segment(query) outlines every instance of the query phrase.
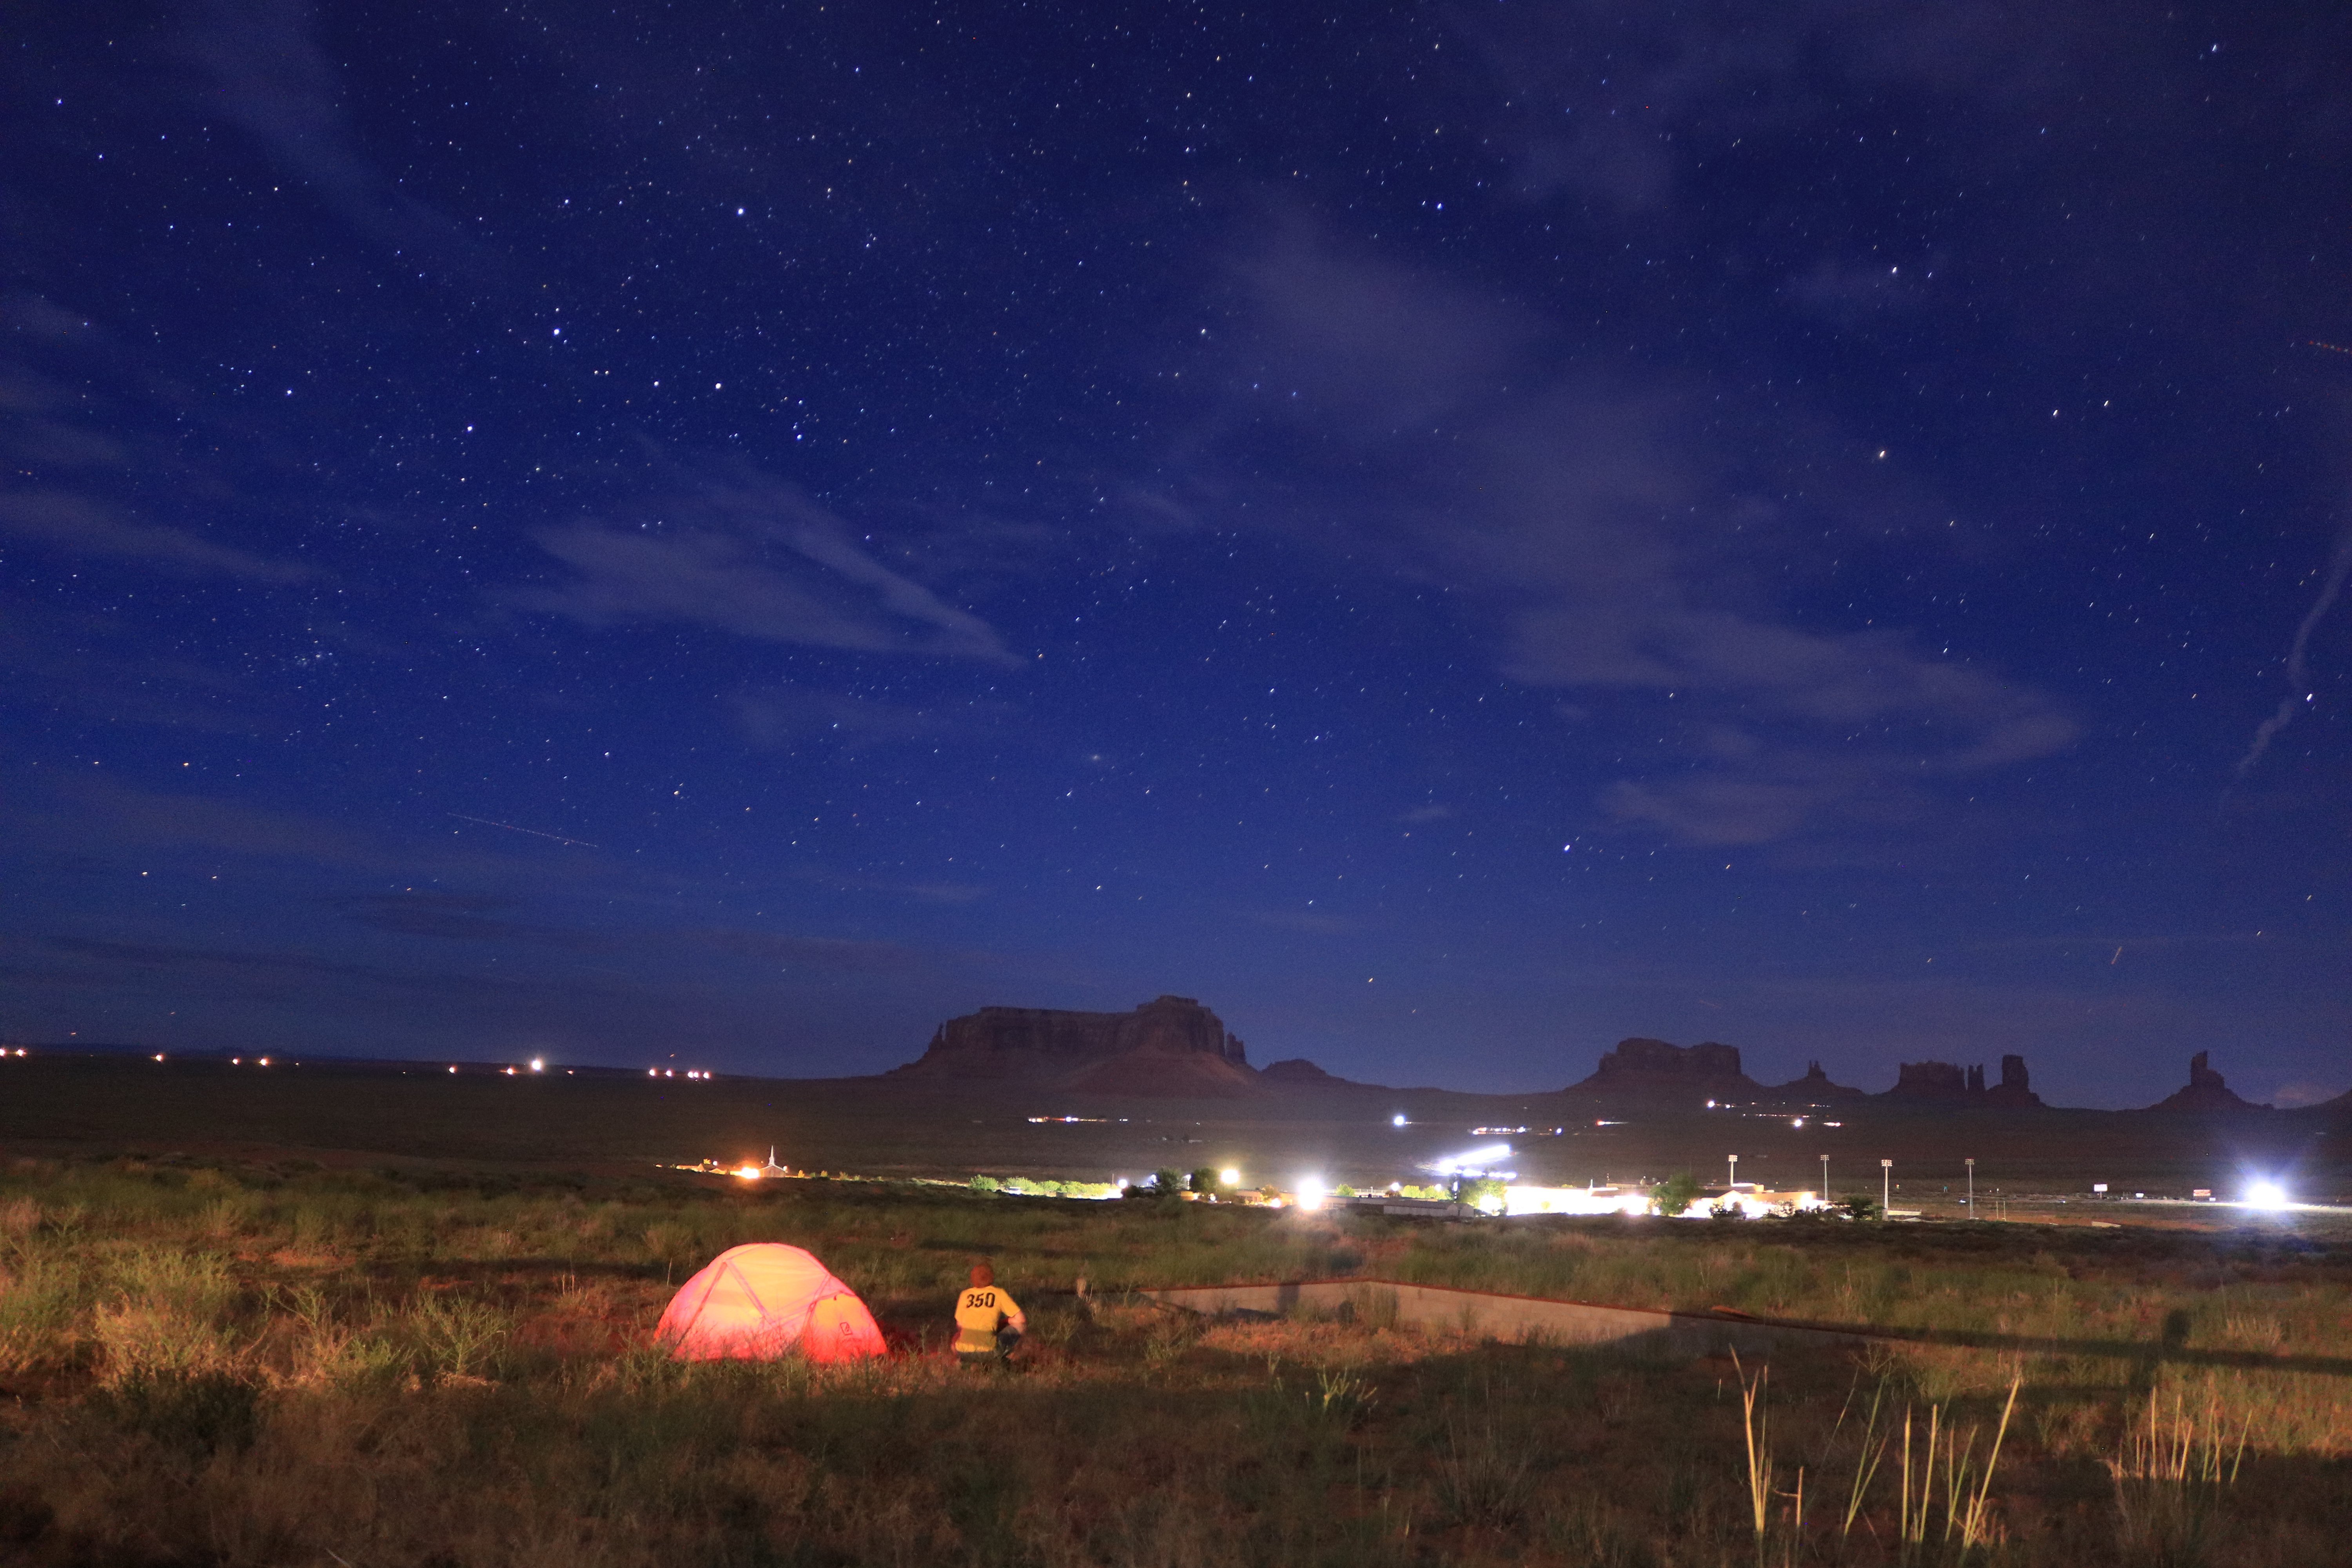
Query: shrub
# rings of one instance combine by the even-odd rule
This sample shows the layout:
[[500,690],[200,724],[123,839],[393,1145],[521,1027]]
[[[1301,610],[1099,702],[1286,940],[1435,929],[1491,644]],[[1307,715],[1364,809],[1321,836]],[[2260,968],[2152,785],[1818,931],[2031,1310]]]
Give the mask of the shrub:
[[1675,1173],[1653,1194],[1652,1202],[1654,1211],[1662,1215],[1673,1216],[1684,1214],[1701,1194],[1701,1184],[1689,1170]]
[[139,1369],[115,1384],[106,1398],[117,1421],[126,1428],[146,1435],[165,1447],[204,1457],[223,1449],[240,1450],[250,1445],[259,1426],[259,1394],[252,1381],[230,1372]]

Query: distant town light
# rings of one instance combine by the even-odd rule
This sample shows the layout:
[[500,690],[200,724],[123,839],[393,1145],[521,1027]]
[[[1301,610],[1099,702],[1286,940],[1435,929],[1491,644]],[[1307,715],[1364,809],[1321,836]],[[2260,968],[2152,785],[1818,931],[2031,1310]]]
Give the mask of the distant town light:
[[544,1071],[545,1066],[544,1058],[532,1058],[529,1063],[530,1068],[532,1072],[537,1073]]
[[1391,1119],[1392,1126],[1401,1128],[1409,1124],[1407,1116],[1401,1111],[1394,1114]]
[[156,1053],[152,1059],[160,1064],[165,1060],[164,1055],[161,1053]]
[[258,1058],[258,1065],[264,1068],[270,1066],[270,1058],[267,1057]]
[[760,1166],[747,1163],[738,1168],[734,1173],[740,1178],[748,1180],[758,1180],[763,1173]]

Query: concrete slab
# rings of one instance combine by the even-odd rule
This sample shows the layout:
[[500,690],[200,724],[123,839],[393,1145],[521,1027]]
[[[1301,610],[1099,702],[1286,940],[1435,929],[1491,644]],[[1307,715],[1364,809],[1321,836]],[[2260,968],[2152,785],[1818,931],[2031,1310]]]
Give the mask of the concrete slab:
[[1288,1315],[1302,1309],[1336,1314],[1345,1306],[1360,1322],[1391,1323],[1502,1342],[1570,1345],[1608,1344],[1662,1354],[1701,1355],[1734,1351],[1753,1354],[1783,1345],[1836,1346],[1860,1343],[1864,1336],[1838,1331],[1738,1317],[1684,1313],[1533,1298],[1375,1279],[1349,1279],[1169,1288],[1139,1291],[1135,1294],[1167,1306],[1211,1315],[1238,1314]]

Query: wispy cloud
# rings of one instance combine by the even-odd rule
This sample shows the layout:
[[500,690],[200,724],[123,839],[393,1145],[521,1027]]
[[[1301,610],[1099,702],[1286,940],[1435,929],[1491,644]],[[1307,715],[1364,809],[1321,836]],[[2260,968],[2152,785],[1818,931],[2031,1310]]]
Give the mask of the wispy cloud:
[[77,554],[127,559],[180,572],[284,584],[316,580],[324,574],[310,565],[274,560],[182,530],[131,521],[103,503],[65,490],[0,491],[0,531],[21,541]]
[[284,166],[310,184],[347,223],[414,258],[438,268],[477,274],[499,270],[499,260],[445,215],[393,186],[360,150],[345,109],[348,89],[315,35],[315,15],[306,0],[213,0],[199,9],[183,40],[184,49],[202,69],[208,104],[257,140]]
[[866,651],[929,655],[1010,665],[1018,663],[989,624],[862,549],[845,522],[795,487],[777,481],[748,479],[709,486],[662,504],[634,527],[593,521],[544,530],[535,535],[542,548],[572,569],[572,577],[553,588],[519,593],[517,602],[594,625],[648,621],[698,623],[749,638]]
[[789,688],[736,692],[727,702],[740,733],[753,745],[770,751],[812,742],[830,743],[853,752],[884,745],[964,739],[1002,725],[1014,711],[1009,703],[967,700],[925,705],[895,702],[843,692]]
[[[1741,467],[1721,455],[1723,416],[1699,386],[1633,370],[1542,365],[1543,323],[1477,304],[1446,283],[1307,244],[1290,227],[1252,268],[1259,311],[1251,353],[1315,395],[1284,400],[1279,418],[1355,442],[1388,484],[1386,503],[1318,516],[1356,549],[1457,589],[1486,610],[1500,671],[1531,686],[1638,697],[1668,737],[1667,768],[1614,782],[1600,800],[1610,816],[1701,845],[1755,845],[1833,826],[1899,825],[1927,814],[1937,784],[2050,754],[2072,743],[2078,727],[2052,698],[1991,670],[1928,650],[1896,630],[1816,630],[1777,608],[1766,562],[1800,547],[1798,527],[1855,538],[1915,528],[1928,501],[1851,438],[1803,410],[1778,416],[1743,450],[1788,453],[1783,468]],[[1849,472],[1843,484],[1792,480],[1799,468]],[[1812,497],[1800,512],[1784,498],[1801,489]]]

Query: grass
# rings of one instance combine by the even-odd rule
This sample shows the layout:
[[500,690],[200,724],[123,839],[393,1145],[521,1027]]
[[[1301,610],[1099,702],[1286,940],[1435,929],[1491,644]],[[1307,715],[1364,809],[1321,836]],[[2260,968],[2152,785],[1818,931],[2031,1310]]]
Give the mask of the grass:
[[[1558,1221],[1457,1226],[1150,1203],[1092,1204],[814,1182],[724,1191],[696,1184],[120,1161],[19,1165],[0,1174],[0,1561],[35,1564],[247,1565],[956,1564],[1561,1563],[1682,1568],[1741,1563],[2285,1565],[2331,1561],[2352,1499],[2352,1377],[2198,1363],[2200,1350],[2352,1360],[2352,1255],[2296,1241],[1997,1227],[1766,1226]],[[1369,1285],[1327,1318],[1214,1322],[1132,1302],[1127,1285],[1352,1275],[1698,1310],[1713,1307],[2046,1342],[2034,1352],[1922,1344],[1776,1356],[1769,1368],[1490,1342],[1399,1328],[1394,1294]],[[810,1246],[875,1307],[897,1353],[868,1366],[679,1365],[646,1343],[676,1280],[724,1247],[762,1238]],[[1003,1377],[961,1372],[940,1354],[952,1289],[985,1257],[1031,1311],[1029,1365]]]

